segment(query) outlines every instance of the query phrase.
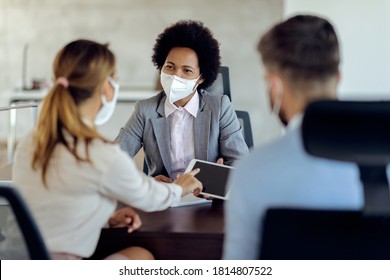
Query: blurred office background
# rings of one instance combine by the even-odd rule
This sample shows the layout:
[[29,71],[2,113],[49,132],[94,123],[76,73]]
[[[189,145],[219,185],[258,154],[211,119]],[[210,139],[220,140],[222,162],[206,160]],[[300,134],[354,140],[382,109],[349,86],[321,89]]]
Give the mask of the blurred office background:
[[[34,79],[43,88],[51,83],[51,65],[56,52],[68,42],[80,38],[85,38],[109,43],[116,55],[122,91],[140,93],[145,92],[145,98],[155,91],[159,74],[152,64],[150,58],[156,37],[164,28],[180,19],[193,19],[203,21],[214,33],[221,45],[222,64],[229,67],[232,99],[235,109],[249,111],[251,117],[255,146],[262,145],[280,135],[281,128],[276,120],[270,113],[263,75],[263,70],[256,49],[256,45],[260,37],[270,26],[286,17],[300,12],[313,13],[327,17],[334,23],[340,36],[342,51],[342,80],[339,94],[341,98],[386,99],[390,91],[390,19],[390,2],[383,0],[370,1],[336,0],[321,1],[303,0],[191,0],[110,0],[0,0],[0,107],[8,105],[11,97],[26,88],[32,87]],[[133,103],[120,103],[112,120],[101,129],[102,133],[113,139],[120,128],[129,117],[133,109]],[[30,109],[24,109],[18,113],[17,137],[21,136],[33,126],[34,116]],[[3,152],[0,156],[0,168],[4,160],[4,151],[9,130],[8,112],[0,112],[0,148]]]

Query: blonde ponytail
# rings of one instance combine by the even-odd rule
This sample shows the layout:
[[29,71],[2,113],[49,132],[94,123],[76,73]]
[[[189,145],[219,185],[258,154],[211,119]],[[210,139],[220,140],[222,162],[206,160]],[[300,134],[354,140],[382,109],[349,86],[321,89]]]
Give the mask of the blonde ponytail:
[[[33,170],[41,169],[41,178],[46,187],[46,174],[54,149],[57,144],[63,144],[73,155],[78,161],[83,161],[90,162],[88,151],[89,143],[95,138],[99,138],[106,142],[109,142],[101,136],[94,127],[90,127],[84,123],[76,105],[71,96],[66,88],[60,85],[55,85],[43,101],[34,136],[34,147],[32,165]],[[83,159],[77,152],[78,139],[84,139],[87,153]],[[69,142],[64,135],[64,129],[73,137],[73,142]]]
[[[115,58],[113,54],[106,45],[87,40],[77,40],[68,44],[60,50],[55,59],[53,64],[54,76],[56,79],[55,83],[42,103],[41,109],[33,140],[34,146],[33,151],[32,168],[35,170],[41,169],[41,175],[43,183],[47,187],[46,180],[46,176],[54,150],[57,145],[62,145],[75,157],[77,161],[91,162],[89,155],[88,148],[91,141],[96,138],[109,142],[98,133],[95,127],[85,124],[79,111],[79,106],[93,97],[96,92],[99,91],[104,80],[109,76],[114,75],[115,65]],[[77,146],[79,142],[84,143],[86,154],[80,155],[77,151]]]

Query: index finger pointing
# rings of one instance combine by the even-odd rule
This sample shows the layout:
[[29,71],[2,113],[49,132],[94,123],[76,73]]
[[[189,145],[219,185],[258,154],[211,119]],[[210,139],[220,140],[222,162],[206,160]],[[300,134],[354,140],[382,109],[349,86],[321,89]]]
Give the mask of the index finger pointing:
[[200,170],[201,169],[197,168],[188,173],[189,174],[194,176],[200,172]]

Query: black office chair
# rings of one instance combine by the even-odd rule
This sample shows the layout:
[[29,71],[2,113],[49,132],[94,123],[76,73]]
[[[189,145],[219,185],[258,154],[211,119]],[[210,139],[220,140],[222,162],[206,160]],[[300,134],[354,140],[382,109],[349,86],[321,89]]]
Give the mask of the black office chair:
[[253,147],[253,137],[252,133],[250,117],[248,112],[247,111],[243,111],[235,110],[236,114],[241,126],[243,129],[243,133],[245,141],[249,149]]
[[217,78],[212,85],[211,85],[205,90],[207,91],[214,94],[220,94],[227,95],[231,101],[230,81],[229,74],[229,68],[225,66],[220,66],[218,73]]
[[[212,85],[207,88],[206,90],[211,93],[218,94],[223,94],[228,96],[231,102],[230,78],[229,77],[229,68],[226,66],[220,66],[219,71],[217,78]],[[243,128],[243,132],[245,140],[249,148],[253,148],[253,139],[250,118],[248,112],[244,111],[240,111],[236,110],[237,117],[239,118],[240,123]]]
[[386,167],[390,161],[390,102],[321,101],[310,104],[306,110],[302,125],[302,134],[304,147],[309,154],[329,159],[353,162],[359,166],[360,176],[364,189],[364,208],[359,211],[348,211],[297,209],[268,209],[263,225],[262,241],[260,259],[390,259],[390,199],[389,186],[386,174]]
[[[2,218],[0,246],[0,253],[1,259],[13,259],[26,258],[39,260],[50,259],[50,256],[39,230],[27,206],[16,189],[10,186],[10,183],[0,182],[0,198],[1,202],[0,209],[0,215]],[[14,230],[10,231],[6,226],[11,226]],[[25,249],[28,252],[20,252]],[[15,222],[16,219],[17,225]]]

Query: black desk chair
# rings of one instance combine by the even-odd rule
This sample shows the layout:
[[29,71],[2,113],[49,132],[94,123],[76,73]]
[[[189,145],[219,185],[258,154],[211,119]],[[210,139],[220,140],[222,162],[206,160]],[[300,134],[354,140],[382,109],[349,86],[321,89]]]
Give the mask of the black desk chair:
[[229,68],[226,66],[220,66],[217,77],[217,79],[213,82],[214,83],[207,88],[206,87],[206,91],[215,94],[227,95],[231,101],[230,81],[229,74]]
[[[1,225],[0,252],[1,259],[16,259],[25,258],[40,260],[51,259],[39,230],[27,206],[19,194],[17,190],[10,186],[10,184],[1,182],[0,185],[0,199],[1,203],[0,208],[0,215],[3,221],[3,225]],[[14,230],[10,231],[8,226],[11,226]],[[21,251],[26,250],[26,253]]]
[[[207,88],[206,90],[211,93],[216,94],[220,94],[227,95],[231,101],[232,100],[230,86],[229,68],[226,66],[220,66],[219,71],[217,78],[212,85]],[[243,132],[245,140],[249,148],[253,148],[253,139],[250,119],[249,112],[236,110],[236,113],[241,125],[243,128]]]
[[302,128],[303,143],[307,152],[312,155],[335,160],[354,162],[359,166],[361,180],[363,185],[365,202],[364,207],[361,211],[346,211],[295,209],[269,209],[266,214],[263,226],[262,246],[259,258],[266,259],[390,259],[390,199],[389,186],[386,174],[386,167],[390,161],[390,102],[351,102],[323,101],[314,103],[308,106],[303,119]]
[[243,133],[245,141],[249,149],[253,147],[253,137],[252,133],[250,117],[248,112],[246,111],[241,111],[237,110],[235,111],[238,119],[243,129]]

